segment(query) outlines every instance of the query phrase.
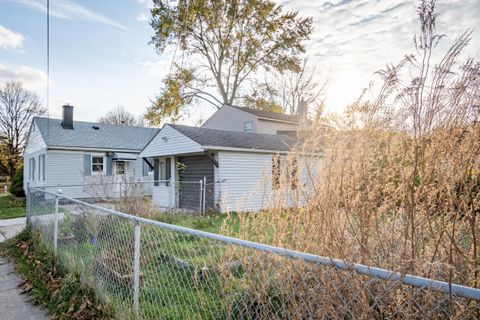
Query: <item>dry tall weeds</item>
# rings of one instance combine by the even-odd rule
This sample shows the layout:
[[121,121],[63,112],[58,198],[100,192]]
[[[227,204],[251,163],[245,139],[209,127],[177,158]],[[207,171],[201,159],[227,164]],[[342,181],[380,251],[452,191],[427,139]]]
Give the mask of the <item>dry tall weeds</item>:
[[[462,63],[460,55],[471,39],[472,30],[467,30],[456,39],[436,65],[432,57],[442,36],[435,34],[436,13],[435,1],[422,0],[419,7],[420,34],[415,37],[416,54],[406,56],[403,60],[378,72],[382,83],[374,99],[363,97],[349,108],[345,116],[332,123],[333,130],[317,123],[299,150],[299,154],[311,154],[323,149],[323,160],[318,172],[311,167],[314,191],[306,203],[287,211],[281,207],[241,218],[240,233],[245,237],[316,254],[427,277],[478,288],[480,280],[480,221],[480,63],[472,59]],[[278,295],[293,293],[298,296],[303,294],[303,304],[292,298],[286,300],[284,310],[290,302],[296,310],[282,314],[294,318],[316,317],[339,318],[349,317],[360,318],[471,318],[478,317],[479,303],[470,302],[454,303],[448,295],[418,296],[415,290],[396,285],[383,284],[380,289],[367,286],[368,278],[348,276],[297,264],[294,268],[277,267],[278,277],[268,273],[269,268],[253,268],[243,276],[263,280],[266,293],[275,282]],[[262,306],[273,306],[271,293],[268,298],[258,294],[254,303],[244,304],[245,309]],[[260,257],[255,263],[265,266],[274,262]],[[312,310],[308,304],[320,300],[325,301],[320,314],[318,301]]]

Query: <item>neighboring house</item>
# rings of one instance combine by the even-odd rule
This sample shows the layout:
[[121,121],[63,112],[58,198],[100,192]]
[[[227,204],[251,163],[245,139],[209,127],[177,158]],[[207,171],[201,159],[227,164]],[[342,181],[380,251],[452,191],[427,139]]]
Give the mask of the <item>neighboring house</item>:
[[[146,179],[150,172],[148,163],[138,156],[141,151],[155,135],[159,129],[74,121],[72,106],[63,106],[63,119],[53,119],[38,117],[33,119],[27,139],[24,154],[24,186],[37,186],[76,185],[108,181],[118,181],[123,178],[138,180]],[[84,188],[66,188],[62,189],[66,195],[76,197],[87,197]]]
[[302,125],[306,123],[306,108],[302,116],[289,115],[281,113],[234,106],[224,105],[211,116],[202,126],[203,128],[242,132],[266,134],[293,134],[300,130]]
[[[158,207],[177,207],[195,210],[200,196],[199,189],[187,186],[189,181],[193,184],[206,178],[207,188],[205,203],[206,208],[215,208],[222,212],[231,211],[245,211],[258,210],[275,205],[284,197],[285,203],[292,203],[298,195],[297,188],[309,183],[304,158],[293,161],[294,167],[286,169],[297,179],[288,192],[277,192],[276,184],[281,170],[285,171],[286,158],[297,141],[289,136],[238,132],[167,124],[161,129],[140,154],[144,158],[153,158],[155,179],[169,182],[156,182],[153,188],[153,202]],[[194,208],[188,208],[193,204]]]

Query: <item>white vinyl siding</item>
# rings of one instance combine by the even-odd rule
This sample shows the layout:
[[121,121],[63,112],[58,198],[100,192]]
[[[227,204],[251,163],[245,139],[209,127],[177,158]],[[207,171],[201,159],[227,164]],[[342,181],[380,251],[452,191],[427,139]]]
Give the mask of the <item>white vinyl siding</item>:
[[150,157],[167,156],[171,155],[195,153],[203,152],[203,147],[199,144],[184,135],[169,125],[165,125],[159,133],[155,137],[146,147],[142,152],[140,157]]
[[44,140],[40,132],[40,130],[33,128],[37,128],[34,122],[32,122],[32,126],[29,133],[27,142],[26,143],[24,154],[27,155],[46,149],[46,145]]
[[[219,167],[215,172],[215,180],[221,181],[219,193],[221,212],[236,211],[255,211],[279,205],[292,205],[296,200],[301,203],[305,200],[298,198],[299,194],[290,187],[287,193],[282,189],[278,190],[272,190],[272,159],[276,154],[265,153],[243,152],[236,152],[218,151],[218,157]],[[306,164],[310,165],[310,170],[313,176],[318,171],[317,167],[318,161],[306,160],[300,157],[297,161],[297,170],[298,182],[297,186],[307,190],[312,190],[309,175],[306,169]],[[281,159],[286,161],[287,156],[282,154]]]
[[265,153],[227,152],[222,151],[218,153],[218,160],[219,164],[218,173],[219,177],[222,182],[221,185],[220,204],[223,211],[253,211],[268,207],[268,204],[271,200],[271,172],[272,154]]

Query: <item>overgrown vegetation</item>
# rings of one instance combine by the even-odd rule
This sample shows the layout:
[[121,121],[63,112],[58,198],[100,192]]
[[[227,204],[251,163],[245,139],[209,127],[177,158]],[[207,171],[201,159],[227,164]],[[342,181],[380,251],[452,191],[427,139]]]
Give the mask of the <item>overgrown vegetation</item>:
[[32,295],[36,302],[46,308],[54,319],[104,319],[113,317],[110,309],[106,307],[104,303],[96,298],[94,290],[85,286],[80,279],[80,275],[63,269],[59,265],[51,250],[47,249],[40,240],[39,234],[34,234],[28,229],[26,229],[16,237],[0,244],[0,254],[6,256],[14,261],[17,265],[17,270],[22,276],[25,279],[21,286],[24,292]]
[[[287,216],[280,201],[275,208],[241,220],[240,234],[244,237],[254,234],[256,240],[325,256],[427,277],[477,288],[480,284],[479,232],[480,192],[480,63],[472,58],[461,62],[461,53],[471,39],[472,31],[468,30],[459,36],[442,56],[436,48],[442,37],[435,32],[437,14],[434,1],[421,1],[419,6],[420,32],[415,38],[415,54],[408,55],[400,62],[378,72],[381,82],[348,109],[345,115],[332,120],[329,129],[317,122],[298,151],[300,155],[312,155],[323,149],[321,168],[309,168],[313,184],[296,191],[308,195],[306,204],[300,203]],[[410,291],[387,285],[372,288],[367,280],[336,272],[334,281],[332,273],[315,269],[310,286],[306,285],[304,269],[283,267],[278,277],[272,277],[269,262],[259,263],[265,267],[253,268],[246,282],[253,292],[266,289],[266,285],[277,284],[277,297],[292,291],[304,296],[293,305],[306,318],[316,305],[310,303],[319,299],[324,303],[323,317],[332,318],[342,317],[367,318],[423,317],[436,308],[433,318],[478,318],[478,301],[461,306],[451,298],[438,296],[433,300],[424,300]],[[270,308],[274,296],[266,294],[254,300],[260,308]],[[266,279],[261,287],[253,279]],[[436,64],[432,59],[436,56],[441,56]]]

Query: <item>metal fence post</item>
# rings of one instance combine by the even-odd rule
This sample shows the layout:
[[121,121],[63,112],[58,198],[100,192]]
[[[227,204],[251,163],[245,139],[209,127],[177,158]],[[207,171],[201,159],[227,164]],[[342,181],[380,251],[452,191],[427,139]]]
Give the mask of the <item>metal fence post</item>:
[[141,242],[140,233],[140,225],[138,221],[135,221],[134,230],[134,264],[133,266],[134,270],[133,293],[133,308],[136,315],[138,316],[139,312],[139,298],[140,276],[140,246]]
[[202,207],[202,214],[205,214],[206,210],[205,212],[206,206],[205,202],[206,198],[206,177],[204,177],[203,180],[203,190]]
[[58,240],[58,222],[59,204],[59,196],[57,195],[55,195],[55,203],[54,222],[54,240],[53,238],[54,246],[54,253],[57,254]]
[[202,215],[203,211],[202,213],[202,202],[203,194],[202,196],[203,192],[203,185],[202,187],[203,181],[201,180],[199,180],[199,211]]
[[26,213],[26,222],[28,227],[31,227],[31,194],[30,182],[27,182],[26,196],[27,200]]

